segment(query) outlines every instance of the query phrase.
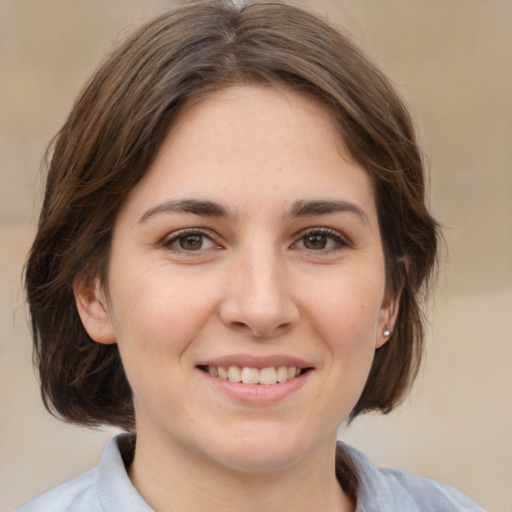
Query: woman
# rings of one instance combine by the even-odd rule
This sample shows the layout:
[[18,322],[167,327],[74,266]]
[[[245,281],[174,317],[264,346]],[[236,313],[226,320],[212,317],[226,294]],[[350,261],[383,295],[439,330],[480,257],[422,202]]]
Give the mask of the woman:
[[183,4],[141,28],[108,57],[84,89],[55,141],[38,231],[26,267],[26,285],[43,398],[49,411],[74,424],[119,426],[131,433],[110,441],[99,467],[27,504],[21,511],[41,510],[317,510],[321,511],[418,510],[482,510],[458,491],[407,473],[377,470],[360,452],[335,441],[339,423],[371,410],[390,411],[403,399],[417,372],[423,339],[419,303],[435,264],[438,228],[425,207],[423,166],[408,112],[384,76],[345,38],[324,21],[300,9],[277,3],[254,3],[241,7],[213,0]]

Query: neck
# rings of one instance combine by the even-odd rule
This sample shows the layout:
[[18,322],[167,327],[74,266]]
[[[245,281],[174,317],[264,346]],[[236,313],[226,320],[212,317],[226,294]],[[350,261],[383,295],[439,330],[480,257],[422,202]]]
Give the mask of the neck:
[[135,458],[129,469],[129,475],[134,485],[148,504],[157,512],[169,510],[169,504],[176,511],[198,512],[207,509],[212,512],[226,512],[230,511],[259,512],[265,511],[282,512],[293,510],[297,512],[352,512],[355,508],[353,503],[340,487],[335,475],[335,438],[290,467],[274,471],[244,472],[225,467],[200,454],[195,453],[180,445],[159,442],[138,431]]

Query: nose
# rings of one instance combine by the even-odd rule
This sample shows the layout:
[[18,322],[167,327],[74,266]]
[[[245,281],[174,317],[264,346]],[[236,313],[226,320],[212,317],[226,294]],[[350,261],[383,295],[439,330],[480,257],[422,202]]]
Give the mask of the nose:
[[231,267],[227,291],[220,305],[220,319],[229,328],[244,332],[256,338],[274,338],[281,335],[291,329],[297,322],[299,318],[299,310],[291,294],[289,277],[278,255],[274,254],[270,251],[255,251],[251,254],[245,253],[236,258]]

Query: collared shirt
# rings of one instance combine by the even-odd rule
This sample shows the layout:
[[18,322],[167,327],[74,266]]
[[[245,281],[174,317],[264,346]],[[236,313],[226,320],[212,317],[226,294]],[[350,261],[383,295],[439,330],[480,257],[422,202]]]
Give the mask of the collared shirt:
[[[126,434],[113,439],[107,444],[99,466],[70,481],[47,492],[21,507],[17,512],[155,512],[141,496],[131,482],[126,470],[125,461],[130,460],[130,436]],[[396,470],[376,468],[365,455],[346,445],[342,445],[354,462],[359,481],[356,512],[484,512],[483,509],[462,493],[452,488],[422,477]]]

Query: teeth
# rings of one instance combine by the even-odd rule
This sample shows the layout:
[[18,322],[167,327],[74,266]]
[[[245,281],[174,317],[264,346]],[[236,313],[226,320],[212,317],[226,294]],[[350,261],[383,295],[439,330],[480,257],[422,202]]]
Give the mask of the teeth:
[[302,368],[284,366],[274,367],[270,367],[259,369],[250,367],[224,366],[208,366],[206,369],[209,374],[231,382],[249,384],[273,385],[277,383],[285,382],[302,374]]
[[285,382],[288,378],[288,368],[285,366],[281,366],[277,368],[277,373],[276,377],[278,382]]
[[[218,368],[218,376],[223,379],[226,380],[227,380],[228,376],[228,370],[226,367],[220,366]],[[210,370],[209,373],[211,373]],[[207,367],[210,368],[212,367]]]
[[241,371],[238,367],[234,366],[229,366],[227,376],[228,380],[232,382],[241,382]]
[[277,373],[275,368],[271,367],[267,368],[264,368],[260,370],[260,384],[267,385],[272,385],[277,383]]
[[260,373],[257,369],[253,368],[245,367],[242,369],[241,376],[241,381],[245,384],[259,384],[260,382]]

